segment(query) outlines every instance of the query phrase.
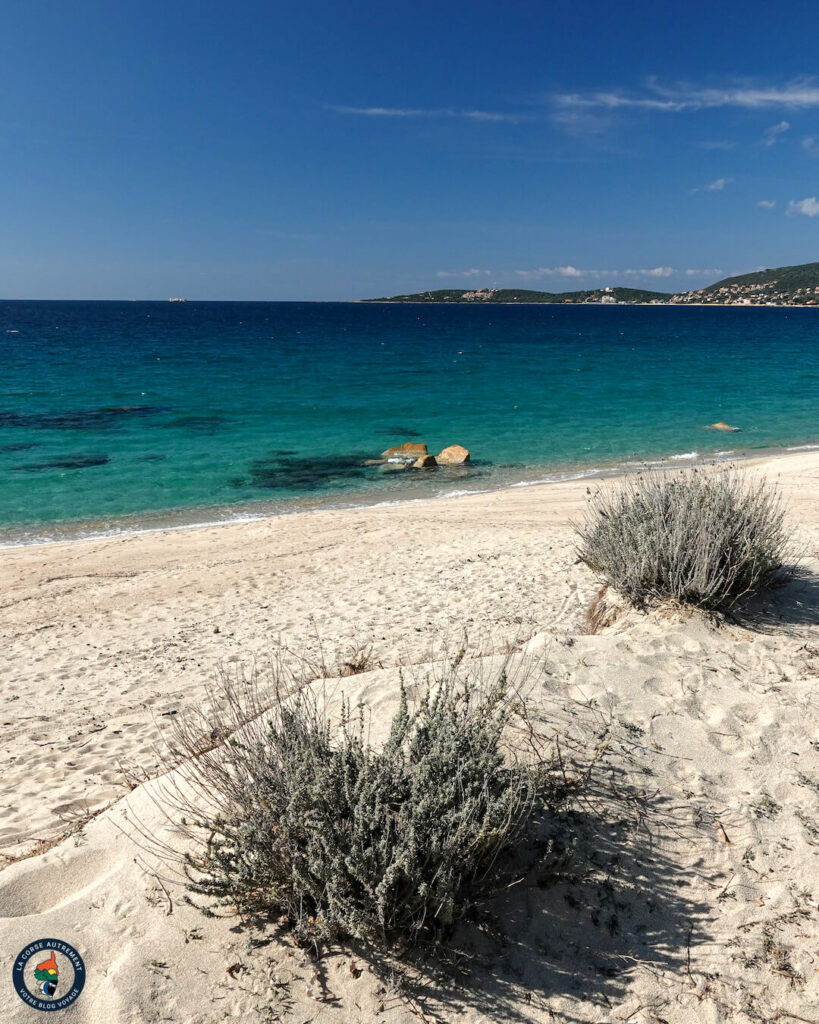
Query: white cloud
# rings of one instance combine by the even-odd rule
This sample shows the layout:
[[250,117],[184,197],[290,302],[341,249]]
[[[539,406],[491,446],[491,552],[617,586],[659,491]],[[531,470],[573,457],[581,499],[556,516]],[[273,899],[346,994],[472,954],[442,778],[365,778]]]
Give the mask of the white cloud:
[[437,271],[436,276],[440,278],[458,278],[491,276],[493,271],[476,268],[472,268],[462,271]]
[[703,186],[703,190],[708,191],[723,191],[727,185],[734,179],[722,177],[715,180],[710,183]]
[[756,203],[756,206],[765,209],[773,209],[776,205],[776,201],[772,200],[761,200]]
[[819,215],[819,200],[815,197],[808,197],[798,201],[792,201],[788,203],[787,214],[801,214],[805,216],[812,217]]
[[629,108],[663,112],[677,112],[728,107],[747,109],[809,109],[819,107],[819,87],[812,78],[803,78],[776,86],[758,86],[745,83],[714,88],[679,84],[669,87],[662,86],[655,80],[649,80],[643,92],[631,93],[616,90],[587,93],[559,94],[553,97],[554,104],[563,108],[601,108],[611,110]]
[[621,272],[625,276],[665,278],[671,276],[674,272],[674,268],[663,266],[659,266],[651,269],[628,269]]
[[790,122],[783,120],[765,130],[763,134],[763,146],[770,147],[776,143],[779,137],[790,129]]
[[722,268],[703,268],[699,269],[691,268],[685,269],[685,275],[689,277],[715,277],[722,274],[723,272]]
[[515,273],[524,280],[535,280],[547,277],[557,277],[567,279],[579,279],[592,280],[626,278],[664,278],[670,276],[674,273],[674,269],[666,266],[642,269],[631,268],[606,270],[607,269],[583,269],[570,265],[553,267],[542,267],[524,270],[516,270]]
[[814,156],[819,156],[819,138],[812,136],[807,136],[802,141],[802,146],[805,151]]
[[519,114],[470,109],[438,108],[427,109],[421,108],[397,108],[377,106],[365,107],[335,105],[328,108],[342,114],[368,117],[389,118],[452,118],[488,122],[518,123],[523,120],[532,120],[529,116]]
[[550,268],[542,267],[526,270],[516,270],[515,273],[523,279],[528,280],[554,276],[570,278],[596,276],[601,272],[597,271],[584,271],[570,265]]

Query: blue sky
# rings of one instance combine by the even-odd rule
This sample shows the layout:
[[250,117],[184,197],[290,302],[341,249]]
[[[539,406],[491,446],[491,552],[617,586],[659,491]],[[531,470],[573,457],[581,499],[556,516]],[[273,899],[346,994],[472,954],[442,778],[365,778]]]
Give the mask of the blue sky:
[[559,0],[541,2],[241,0],[139,0],[5,0],[0,48],[0,297],[45,298],[348,299],[438,287],[513,286],[550,290],[619,284],[677,290],[759,267],[819,260],[819,6],[812,4],[634,2]]

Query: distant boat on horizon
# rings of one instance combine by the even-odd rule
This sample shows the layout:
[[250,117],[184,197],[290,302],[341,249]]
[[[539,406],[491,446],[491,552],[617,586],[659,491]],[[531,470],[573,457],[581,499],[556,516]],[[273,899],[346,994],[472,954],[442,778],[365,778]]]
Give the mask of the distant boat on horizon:
[[176,297],[171,297],[170,299],[169,297],[169,302],[186,302],[187,300],[186,298]]

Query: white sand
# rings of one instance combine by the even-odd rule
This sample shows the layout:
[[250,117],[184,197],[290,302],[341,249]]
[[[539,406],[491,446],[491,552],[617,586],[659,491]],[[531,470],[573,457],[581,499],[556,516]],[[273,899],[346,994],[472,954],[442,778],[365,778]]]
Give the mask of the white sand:
[[[37,937],[59,936],[81,950],[88,969],[87,989],[69,1012],[71,1021],[418,1020],[411,1004],[381,985],[362,951],[330,953],[320,964],[321,983],[338,998],[317,1003],[308,992],[315,966],[281,936],[249,956],[231,921],[213,922],[181,904],[182,887],[160,868],[173,904],[145,865],[159,866],[126,836],[135,814],[159,831],[154,782],[127,793],[120,767],[155,772],[153,745],[169,714],[201,698],[218,662],[248,664],[281,641],[334,666],[356,645],[372,644],[373,671],[344,682],[387,715],[395,700],[397,663],[422,663],[447,645],[488,653],[516,644],[538,653],[545,701],[558,717],[593,701],[575,721],[585,729],[610,720],[617,752],[629,747],[637,761],[630,782],[645,794],[644,817],[637,828],[635,803],[610,801],[602,817],[580,821],[578,861],[589,877],[540,889],[530,878],[492,908],[501,936],[461,936],[477,957],[468,988],[415,994],[430,1019],[594,1022],[819,1021],[819,453],[798,453],[743,467],[778,478],[804,549],[804,576],[760,603],[758,630],[665,616],[629,614],[596,636],[584,633],[583,615],[598,586],[573,554],[569,519],[582,511],[588,480],[401,506],[299,515],[246,524],[0,551],[0,631],[5,659],[0,694],[0,852],[19,856],[59,833],[72,817],[117,802],[71,839],[0,871],[0,977],[9,975],[13,954]],[[39,1020],[0,979],[2,1021]],[[236,962],[248,966],[233,977],[225,969]]]

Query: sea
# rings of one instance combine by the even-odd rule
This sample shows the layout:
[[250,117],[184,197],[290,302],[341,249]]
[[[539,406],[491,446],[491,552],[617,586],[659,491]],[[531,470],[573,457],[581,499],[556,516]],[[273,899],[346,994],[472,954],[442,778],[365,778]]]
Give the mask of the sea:
[[[651,465],[689,465],[708,459],[737,459],[767,451],[819,447],[819,308],[580,305],[442,305],[270,302],[171,302],[1,301],[0,306],[0,544],[8,545],[263,517],[307,509],[399,502],[602,474]],[[378,464],[381,451],[407,441],[424,442],[432,453],[454,443],[471,450],[470,465],[417,471]],[[718,420],[741,428],[734,434],[705,429]]]

